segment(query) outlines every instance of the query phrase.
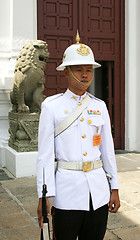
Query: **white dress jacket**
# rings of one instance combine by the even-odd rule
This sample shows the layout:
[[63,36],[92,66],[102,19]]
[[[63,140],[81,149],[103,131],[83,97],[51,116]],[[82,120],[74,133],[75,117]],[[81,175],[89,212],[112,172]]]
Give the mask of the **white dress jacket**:
[[[117,189],[119,188],[113,142],[112,138],[109,115],[106,106],[104,102],[92,96],[92,100],[88,106],[77,120],[66,130],[55,138],[54,137],[54,128],[67,117],[78,105],[83,99],[87,93],[82,96],[77,96],[68,89],[64,94],[59,94],[46,98],[42,104],[39,127],[38,148],[37,171],[37,181],[38,197],[41,198],[42,196],[43,172],[43,168],[45,168],[45,182],[48,190],[47,197],[53,197],[53,203],[56,208],[75,210],[89,210],[89,197],[91,192],[92,201],[94,210],[108,203],[110,199],[110,193],[105,171],[111,175],[112,175],[111,186],[112,189]],[[104,169],[101,167],[97,169],[86,172],[74,170],[60,169],[59,167],[55,175],[54,162],[55,157],[56,158],[61,161],[95,161],[101,159],[102,157]],[[98,134],[101,134],[101,145],[97,146],[93,146],[93,136]],[[90,115],[88,110],[92,112]]]

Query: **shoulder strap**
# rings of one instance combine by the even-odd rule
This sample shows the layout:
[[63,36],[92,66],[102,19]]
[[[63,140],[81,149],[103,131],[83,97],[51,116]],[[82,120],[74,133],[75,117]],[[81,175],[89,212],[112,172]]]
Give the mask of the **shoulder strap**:
[[64,131],[71,125],[75,122],[77,118],[81,115],[84,110],[89,104],[91,102],[92,98],[87,94],[85,98],[82,102],[82,105],[79,106],[74,109],[72,113],[58,125],[56,126],[55,131],[55,135],[54,137],[58,136],[60,134]]

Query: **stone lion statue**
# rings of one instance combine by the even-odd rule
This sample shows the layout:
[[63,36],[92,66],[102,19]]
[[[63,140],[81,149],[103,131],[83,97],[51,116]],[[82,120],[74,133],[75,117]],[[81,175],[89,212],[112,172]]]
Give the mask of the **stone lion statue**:
[[46,66],[46,62],[49,56],[48,47],[48,46],[45,41],[38,40],[34,40],[26,43],[21,50],[19,55],[17,59],[17,62],[15,68],[15,73],[13,89],[10,94],[11,102],[13,104],[12,109],[13,112],[23,112],[21,113],[30,112],[40,112],[41,102],[44,100],[45,96],[43,95],[44,85],[45,81],[44,70]]

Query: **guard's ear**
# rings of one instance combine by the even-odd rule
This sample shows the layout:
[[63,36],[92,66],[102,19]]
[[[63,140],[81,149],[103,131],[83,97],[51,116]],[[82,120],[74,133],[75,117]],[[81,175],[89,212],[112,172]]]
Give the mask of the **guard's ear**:
[[69,74],[68,69],[66,67],[63,72],[64,72],[65,77],[68,78]]

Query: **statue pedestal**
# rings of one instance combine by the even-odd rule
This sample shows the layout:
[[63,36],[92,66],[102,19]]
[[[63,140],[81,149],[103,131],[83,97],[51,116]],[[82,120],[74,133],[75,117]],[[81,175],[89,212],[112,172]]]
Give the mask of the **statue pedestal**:
[[39,118],[40,114],[38,113],[21,113],[9,112],[9,123],[10,127],[9,132],[10,133],[9,146],[14,149],[18,152],[26,152],[37,151],[38,149],[38,132]]
[[11,148],[12,147],[7,146],[5,149],[5,167],[17,178],[23,177],[34,176],[36,175],[36,164],[37,156],[38,152],[18,152]]
[[8,145],[10,145],[5,148],[5,166],[16,178],[23,177],[32,176],[36,175],[36,163],[38,151],[38,132],[39,118],[40,114],[38,113],[21,113],[9,112],[9,123],[10,127],[9,129],[10,137]]

